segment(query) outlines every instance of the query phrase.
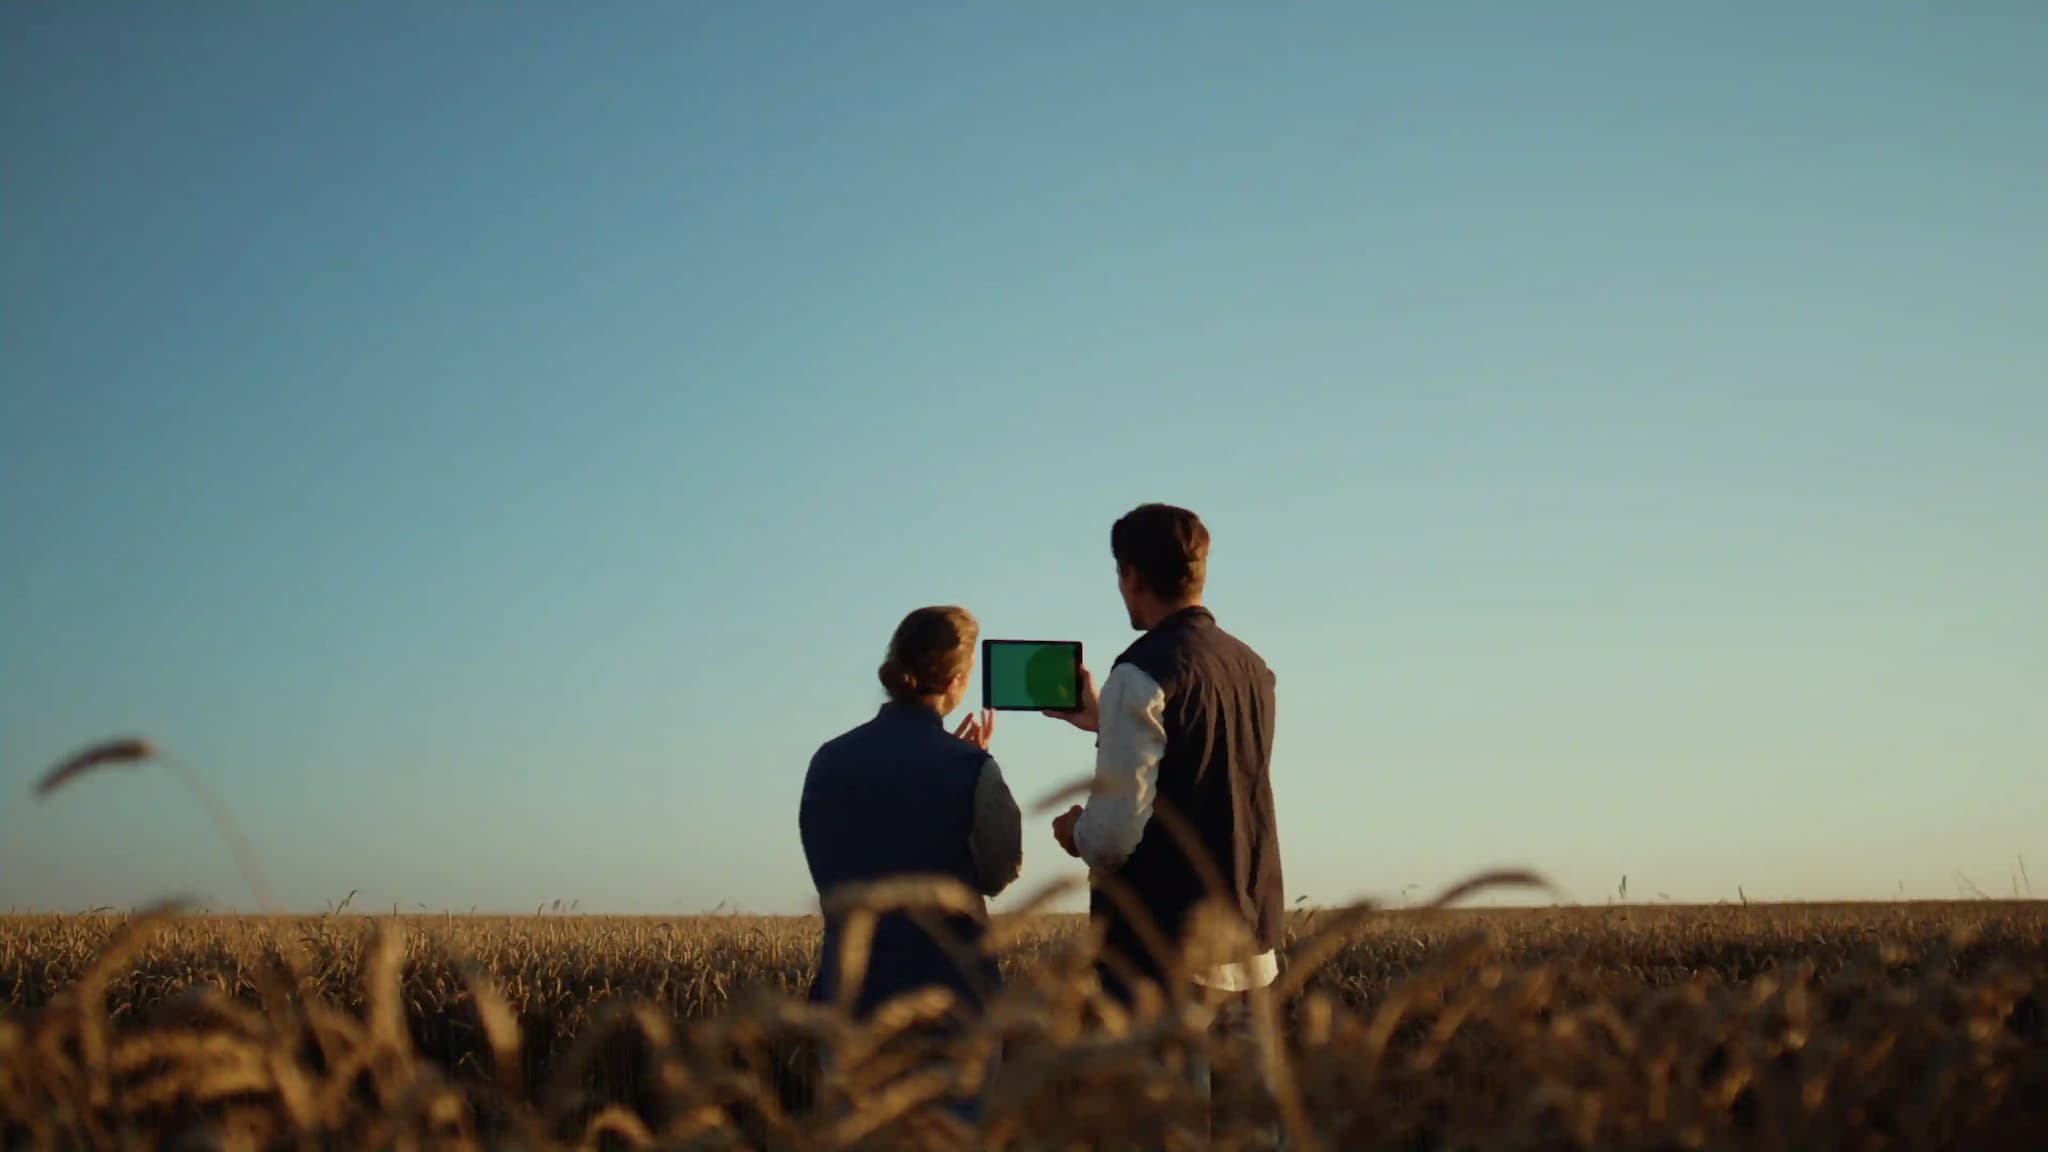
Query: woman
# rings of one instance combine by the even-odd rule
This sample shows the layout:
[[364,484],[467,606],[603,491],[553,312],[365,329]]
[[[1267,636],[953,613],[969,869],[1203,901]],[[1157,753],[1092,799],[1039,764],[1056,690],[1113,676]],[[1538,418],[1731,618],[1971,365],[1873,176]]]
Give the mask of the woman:
[[812,1000],[831,1001],[838,997],[844,920],[826,899],[839,886],[899,878],[943,876],[957,880],[983,897],[975,913],[945,918],[943,927],[976,957],[976,966],[964,972],[958,948],[949,948],[906,915],[884,915],[876,926],[864,980],[851,998],[860,1016],[898,995],[934,985],[953,989],[967,1013],[977,1011],[998,980],[994,962],[980,949],[987,925],[986,897],[998,894],[1016,878],[1021,868],[1021,813],[988,751],[994,713],[971,714],[950,734],[943,720],[966,696],[980,628],[972,615],[959,607],[924,607],[910,613],[896,629],[878,676],[889,698],[873,719],[823,745],[810,762],[798,817],[806,861],[826,911],[824,940]]

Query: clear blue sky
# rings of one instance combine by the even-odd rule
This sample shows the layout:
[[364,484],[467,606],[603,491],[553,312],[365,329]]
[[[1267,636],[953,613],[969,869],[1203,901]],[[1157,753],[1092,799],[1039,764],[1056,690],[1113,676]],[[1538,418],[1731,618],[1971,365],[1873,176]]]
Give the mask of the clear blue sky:
[[[1106,547],[1111,519],[1144,499],[1192,505],[1215,532],[1210,603],[1277,668],[1282,704],[1275,775],[1291,890],[1321,901],[1431,887],[1488,864],[1532,864],[1594,902],[1626,875],[1637,898],[1955,896],[1961,876],[2003,895],[2023,854],[2048,892],[2048,6],[2022,0],[1955,5],[994,5],[6,5],[0,12],[0,907],[134,903],[169,891],[252,904],[201,809],[162,773],[99,777],[37,804],[29,781],[76,745],[134,730],[178,750],[228,796],[288,901],[522,909],[556,897],[594,911],[801,910],[811,901],[794,826],[802,770],[815,745],[872,714],[886,635],[917,604],[964,602],[994,635],[1076,636],[1103,662],[1128,641]],[[1042,717],[1005,716],[995,748],[1017,790],[1033,798],[1088,769],[1089,741]],[[1024,883],[1060,876],[1067,862],[1034,826]]]

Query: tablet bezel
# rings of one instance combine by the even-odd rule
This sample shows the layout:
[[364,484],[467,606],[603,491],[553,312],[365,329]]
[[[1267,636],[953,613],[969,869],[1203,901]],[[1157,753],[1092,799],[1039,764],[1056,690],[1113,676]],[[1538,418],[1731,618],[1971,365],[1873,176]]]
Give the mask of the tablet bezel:
[[[982,669],[982,707],[990,711],[1077,713],[1083,710],[1080,688],[1080,672],[1085,665],[1083,644],[1079,641],[1042,639],[1003,638],[983,640],[981,656]],[[1046,709],[1033,705],[995,705],[990,702],[992,695],[992,671],[991,650],[998,645],[1070,646],[1074,651],[1077,691],[1075,705],[1069,708]]]

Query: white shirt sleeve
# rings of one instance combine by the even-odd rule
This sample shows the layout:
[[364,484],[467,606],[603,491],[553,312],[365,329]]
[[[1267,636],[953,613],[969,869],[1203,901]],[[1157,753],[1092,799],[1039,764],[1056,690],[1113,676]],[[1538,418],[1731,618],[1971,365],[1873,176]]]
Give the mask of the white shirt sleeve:
[[1093,871],[1106,872],[1118,868],[1136,848],[1149,821],[1157,793],[1157,772],[1165,750],[1164,691],[1151,677],[1133,664],[1116,664],[1102,688],[1099,703],[1100,715],[1094,789],[1075,828],[1075,845],[1082,859]]

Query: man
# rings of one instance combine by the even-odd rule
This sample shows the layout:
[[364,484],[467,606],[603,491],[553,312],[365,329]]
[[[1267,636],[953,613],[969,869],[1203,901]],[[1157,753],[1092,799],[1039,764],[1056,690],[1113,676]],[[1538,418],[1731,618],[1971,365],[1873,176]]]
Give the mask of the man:
[[1094,790],[1086,806],[1076,806],[1054,821],[1054,834],[1063,849],[1087,863],[1095,880],[1090,913],[1104,931],[1104,954],[1096,970],[1106,993],[1129,1004],[1135,991],[1130,976],[1163,984],[1179,964],[1147,946],[1141,926],[1109,896],[1108,885],[1119,885],[1169,941],[1180,942],[1196,906],[1212,892],[1160,809],[1171,812],[1198,843],[1222,889],[1213,894],[1240,917],[1255,946],[1249,959],[1195,966],[1177,977],[1222,993],[1241,993],[1273,981],[1286,908],[1269,764],[1274,732],[1275,676],[1254,650],[1222,629],[1202,602],[1210,537],[1198,516],[1184,508],[1148,503],[1123,516],[1111,529],[1111,548],[1130,625],[1144,634],[1118,657],[1099,695],[1084,669],[1080,713],[1050,713],[1098,735]]

